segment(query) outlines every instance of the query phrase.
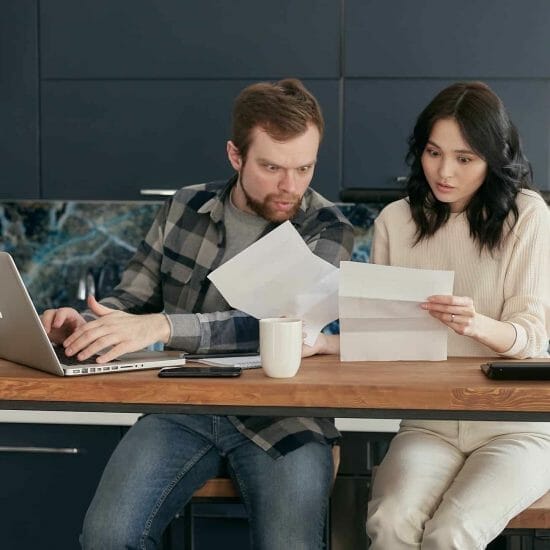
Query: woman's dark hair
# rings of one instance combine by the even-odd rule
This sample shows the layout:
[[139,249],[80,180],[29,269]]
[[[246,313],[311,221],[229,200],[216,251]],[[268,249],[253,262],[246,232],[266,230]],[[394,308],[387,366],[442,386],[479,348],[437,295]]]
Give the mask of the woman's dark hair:
[[490,252],[498,248],[504,238],[504,223],[511,212],[510,229],[515,225],[518,215],[516,196],[520,188],[532,188],[532,172],[530,164],[523,153],[518,132],[510,120],[501,99],[483,82],[458,82],[442,90],[420,114],[409,140],[409,149],[406,159],[411,169],[407,184],[407,188],[412,216],[417,228],[415,244],[432,235],[450,218],[450,206],[436,199],[427,181],[422,167],[421,158],[435,123],[442,119],[451,118],[456,121],[466,142],[487,164],[487,174],[483,183],[467,205],[466,212],[472,238],[479,244],[480,252],[485,246]]

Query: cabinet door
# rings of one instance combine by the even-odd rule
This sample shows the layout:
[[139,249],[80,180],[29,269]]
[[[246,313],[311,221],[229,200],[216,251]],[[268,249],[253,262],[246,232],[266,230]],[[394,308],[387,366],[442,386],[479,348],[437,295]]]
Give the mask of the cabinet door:
[[0,499],[2,538],[2,549],[7,550],[74,550],[79,548],[79,538],[85,513],[92,498],[102,472],[108,459],[121,436],[121,428],[110,426],[81,426],[2,424],[0,430]]
[[[397,178],[407,176],[408,168],[404,161],[407,150],[407,141],[419,113],[438,92],[455,81],[444,79],[346,79],[344,98],[345,111],[344,128],[343,187],[399,188],[402,184]],[[550,83],[543,80],[486,79],[486,81],[502,99],[521,135],[525,152],[533,166],[536,185],[542,189],[550,189],[550,162],[547,154],[550,143]]]
[[[226,141],[230,139],[231,113],[234,98],[251,80],[218,80],[158,81],[46,81],[42,87],[42,122],[43,196],[47,199],[99,199],[132,200],[144,198],[139,191],[147,189],[177,189],[183,186],[209,181],[228,179],[233,173],[226,155]],[[338,197],[339,130],[338,108],[339,92],[338,79],[304,81],[320,101],[326,120],[326,134],[321,147],[313,187],[331,199]]]
[[39,198],[38,159],[38,66],[36,0],[3,0],[0,10],[0,199],[14,199]]
[[341,130],[338,119],[340,62],[340,3],[329,0],[283,0],[275,2],[204,0],[151,2],[147,0],[98,0],[85,5],[68,0],[51,0],[40,3],[41,103],[41,137],[43,198],[82,200],[91,199],[132,200],[151,196],[158,201],[159,195],[140,195],[141,190],[172,190],[187,185],[229,177],[233,173],[226,158],[225,145],[230,136],[231,111],[234,98],[243,87],[255,81],[295,76],[310,82],[312,90],[319,96],[327,119],[327,133],[321,149],[316,188],[333,199],[338,197],[339,159],[338,137]]
[[49,0],[40,4],[41,18],[42,77],[48,79],[172,79],[180,78],[215,79],[277,78],[295,75],[304,78],[337,78],[339,69],[340,2],[332,0],[278,0],[274,2],[210,0],[166,0],[153,2],[149,0],[96,0],[82,3],[71,0]]
[[525,2],[514,0],[491,0],[460,2],[453,0],[423,0],[417,3],[406,0],[377,1],[345,0],[345,75],[356,77],[452,77],[456,79],[473,78],[542,78],[550,77],[550,58],[548,46],[550,27],[550,5],[547,0],[532,0]]
[[367,503],[369,499],[373,467],[377,466],[382,461],[394,433],[342,432],[340,465],[331,496],[330,507],[331,537],[331,550],[343,550],[363,548],[368,548],[368,541],[365,529],[365,523],[367,512]]

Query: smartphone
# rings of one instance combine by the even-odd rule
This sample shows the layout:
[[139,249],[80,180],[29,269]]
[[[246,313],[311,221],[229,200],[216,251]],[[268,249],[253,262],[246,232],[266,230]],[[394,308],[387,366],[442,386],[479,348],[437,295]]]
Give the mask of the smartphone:
[[491,379],[504,380],[550,380],[550,361],[527,361],[523,362],[519,361],[501,361],[482,364],[481,368],[485,375]]
[[165,367],[159,370],[158,375],[160,377],[237,377],[242,374],[242,370],[240,367],[230,366],[226,367],[206,366],[178,366],[174,367]]

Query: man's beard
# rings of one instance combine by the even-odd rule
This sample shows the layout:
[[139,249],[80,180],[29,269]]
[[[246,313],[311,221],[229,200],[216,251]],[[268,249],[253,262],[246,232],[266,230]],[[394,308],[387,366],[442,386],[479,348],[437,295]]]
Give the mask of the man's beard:
[[[250,196],[245,188],[241,172],[239,175],[238,185],[240,185],[247,202],[247,206],[257,215],[271,222],[282,222],[293,218],[297,213],[300,208],[302,197],[296,194],[279,194],[273,193],[266,196],[263,201],[259,201]],[[278,211],[270,204],[275,201],[280,202],[289,202],[293,203],[292,207],[286,211]]]

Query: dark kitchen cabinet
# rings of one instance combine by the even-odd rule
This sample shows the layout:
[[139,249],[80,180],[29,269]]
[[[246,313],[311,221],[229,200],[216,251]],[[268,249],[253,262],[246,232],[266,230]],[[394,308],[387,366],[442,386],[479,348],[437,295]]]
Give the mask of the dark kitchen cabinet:
[[[247,80],[178,80],[170,81],[149,80],[145,81],[48,81],[42,85],[42,159],[43,199],[96,200],[131,200],[149,198],[140,194],[141,189],[177,189],[183,186],[209,181],[228,179],[233,173],[226,155],[226,143],[230,136],[232,102],[241,89],[253,81]],[[314,187],[329,198],[337,199],[339,174],[338,117],[340,91],[337,80],[313,80],[305,82],[317,96],[323,108],[326,125],[326,136],[321,145]]]
[[458,79],[525,78],[550,78],[550,57],[548,53],[548,37],[550,29],[550,8],[547,0],[531,0],[527,3],[516,0],[485,0],[481,2],[463,2],[458,4],[453,0],[424,0],[420,2],[405,0],[375,1],[345,0],[345,69],[347,77],[390,78],[447,78]]
[[136,0],[77,2],[70,0],[4,0],[0,12],[0,199],[122,200],[161,199],[162,195],[142,195],[140,190],[165,190],[230,176],[231,171],[225,155],[225,143],[230,135],[230,113],[234,97],[247,83],[293,76],[303,79],[321,101],[327,125],[312,186],[334,201],[342,188],[397,189],[407,169],[403,162],[408,134],[419,111],[436,92],[455,80],[485,79],[502,96],[520,130],[539,188],[550,192],[550,59],[547,40],[550,33],[550,3],[546,0],[490,0],[457,4],[452,0],[427,0],[415,3],[408,0],[371,1],[357,0],[282,0],[278,2],[203,0]]
[[333,0],[280,0],[274,2],[207,0],[164,0],[160,1],[142,0],[95,0],[89,4],[70,0],[46,0],[40,3],[42,77],[46,79],[149,79],[244,79],[279,78],[294,75],[304,78],[337,78],[339,74],[340,3]]
[[39,181],[39,165],[38,152],[39,148],[38,93],[37,7],[36,0],[3,0],[0,7],[0,199],[13,199],[38,198],[40,194]]
[[33,424],[0,424],[0,520],[2,535],[2,549],[7,550],[76,550],[80,548],[78,540],[85,514],[106,463],[121,436],[122,428],[111,426],[54,425]]
[[[397,179],[404,176],[409,172],[404,160],[407,150],[407,141],[419,113],[438,92],[456,80],[442,79],[369,79],[349,79],[345,84],[344,105],[345,113],[343,139],[343,187],[399,188],[403,183]],[[550,81],[538,80],[484,79],[501,97],[520,133],[525,151],[534,168],[534,180],[537,187],[544,190],[550,190],[550,160],[548,154],[550,135]]]

